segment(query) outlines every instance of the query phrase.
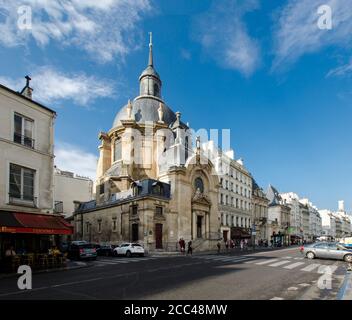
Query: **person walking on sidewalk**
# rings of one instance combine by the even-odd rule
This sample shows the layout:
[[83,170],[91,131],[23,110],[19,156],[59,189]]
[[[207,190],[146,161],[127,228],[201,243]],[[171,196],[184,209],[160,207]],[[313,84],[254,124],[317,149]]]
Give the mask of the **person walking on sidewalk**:
[[226,249],[226,253],[228,253],[229,245],[229,240],[226,240],[225,245]]
[[234,249],[235,245],[234,241],[233,240],[232,238],[230,241],[230,248],[233,249]]
[[240,247],[242,252],[244,248],[244,243],[243,238],[240,242]]
[[192,241],[189,241],[188,244],[187,256],[188,254],[192,255],[193,254]]
[[220,239],[217,244],[217,253],[220,254],[221,244]]

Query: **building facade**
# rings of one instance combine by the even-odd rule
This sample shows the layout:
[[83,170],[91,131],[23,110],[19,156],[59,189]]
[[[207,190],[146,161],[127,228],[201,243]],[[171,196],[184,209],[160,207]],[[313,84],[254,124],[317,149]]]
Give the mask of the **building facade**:
[[290,214],[291,209],[282,198],[276,188],[270,185],[269,186],[265,196],[269,199],[268,210],[268,240],[275,245],[281,246],[282,245],[286,245],[286,246],[290,244],[290,230],[291,212]]
[[322,219],[322,236],[326,238],[326,239],[333,240],[336,238],[336,219],[332,211],[330,210],[325,209],[323,210],[319,210],[319,213]]
[[202,154],[201,141],[190,133],[189,127],[181,121],[181,113],[170,110],[162,97],[162,81],[154,66],[152,47],[150,42],[148,65],[139,78],[139,94],[133,101],[129,101],[117,114],[110,130],[99,135],[100,143],[99,149],[100,153],[97,169],[96,196],[94,201],[77,205],[77,209],[74,214],[75,234],[76,239],[82,238],[81,230],[86,230],[95,236],[94,240],[115,243],[126,241],[137,241],[150,250],[158,250],[175,251],[180,238],[193,241],[193,246],[197,251],[215,248],[220,235],[220,226],[218,204],[218,195],[219,181],[211,161]]
[[309,213],[309,229],[308,242],[313,242],[319,237],[322,235],[322,220],[317,207],[312,204],[307,198],[305,198],[300,200],[300,202],[308,207]]
[[269,233],[268,230],[268,211],[269,199],[267,199],[266,195],[262,188],[260,188],[253,178],[252,181],[252,219],[255,225],[255,240],[256,244],[261,243],[267,242]]
[[54,198],[54,212],[62,214],[67,218],[71,217],[75,209],[75,204],[73,203],[77,201],[80,202],[89,201],[93,200],[93,181],[86,177],[79,176],[71,172],[61,170],[55,166],[54,169],[54,184],[53,188]]
[[219,215],[221,226],[220,228],[223,241],[225,242],[231,239],[238,243],[243,239],[251,240],[251,230],[253,222],[252,215],[252,176],[245,167],[242,159],[235,160],[233,150],[224,152],[215,147],[214,141],[211,141],[202,145],[203,152],[209,157],[214,164],[215,170],[220,179],[219,198]]
[[290,238],[291,244],[294,244],[301,243],[303,238],[303,217],[302,212],[300,206],[299,198],[297,194],[292,192],[288,192],[290,193],[281,193],[280,195],[282,198],[290,208],[291,209],[290,214]]
[[310,218],[309,209],[307,205],[300,202],[299,204],[302,218],[303,237],[303,243],[311,242],[310,241]]
[[32,100],[32,89],[29,85],[30,78],[26,77],[28,82],[20,94],[0,84],[0,221],[0,258],[8,246],[12,246],[17,250],[25,250],[29,251],[40,250],[49,245],[49,241],[54,241],[54,235],[69,234],[73,232],[61,218],[53,215],[53,130],[56,113],[52,110]]

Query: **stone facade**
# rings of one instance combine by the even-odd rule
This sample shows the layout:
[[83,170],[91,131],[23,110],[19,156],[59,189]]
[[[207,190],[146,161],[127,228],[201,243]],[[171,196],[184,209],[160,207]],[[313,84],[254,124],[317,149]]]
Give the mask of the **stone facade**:
[[[77,204],[77,209],[74,214],[75,232],[76,239],[87,239],[100,242],[117,243],[128,241],[138,241],[149,250],[159,250],[175,251],[180,238],[193,241],[194,250],[204,250],[216,247],[220,231],[220,224],[218,212],[218,197],[219,179],[214,170],[214,165],[201,151],[199,138],[195,148],[193,147],[191,130],[181,120],[181,113],[172,111],[162,99],[161,90],[162,82],[154,68],[152,54],[152,45],[150,43],[149,64],[140,77],[140,94],[133,101],[129,101],[116,115],[112,128],[106,133],[100,133],[99,138],[101,142],[99,148],[100,154],[97,168],[96,191],[96,199],[89,203]],[[142,194],[138,193],[138,186],[142,187]],[[170,189],[170,194],[163,193],[166,189]]]
[[76,175],[72,172],[64,171],[56,167],[54,169],[54,209],[56,213],[62,214],[67,218],[71,217],[75,209],[74,202],[77,201],[89,201],[93,199],[93,181],[87,177],[83,177]]
[[238,242],[243,238],[250,238],[251,234],[250,230],[253,224],[252,215],[252,176],[245,167],[242,159],[235,160],[233,149],[225,152],[215,147],[214,141],[210,141],[202,145],[203,150],[213,162],[215,167],[216,173],[220,179],[220,185],[218,203],[219,201],[219,216],[221,224],[221,233],[224,243],[228,240],[232,239]]
[[291,209],[282,198],[279,193],[274,187],[270,185],[266,194],[266,196],[269,200],[268,215],[268,240],[279,245],[290,245],[290,232],[289,234],[290,226],[290,213]]
[[[54,158],[53,149],[53,129],[55,116],[55,112],[36,102],[31,100],[31,96],[24,96],[5,87],[0,85],[0,117],[1,121],[0,130],[0,210],[15,211],[37,213],[53,213],[53,162]],[[11,165],[16,174],[16,181],[10,181],[11,173]],[[25,184],[23,183],[24,175],[28,176],[30,181]],[[31,88],[26,86],[24,90],[31,92]]]
[[252,219],[256,227],[256,233],[255,238],[257,244],[260,240],[267,241],[269,233],[268,230],[268,209],[269,199],[267,199],[266,195],[262,188],[261,189],[253,179],[252,186],[253,184],[252,199],[252,207],[253,212]]

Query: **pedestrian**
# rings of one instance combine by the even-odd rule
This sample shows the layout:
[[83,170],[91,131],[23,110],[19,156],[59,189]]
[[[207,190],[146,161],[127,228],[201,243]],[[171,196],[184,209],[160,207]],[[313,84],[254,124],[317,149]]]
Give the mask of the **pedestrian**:
[[188,247],[187,256],[188,254],[192,255],[193,254],[192,241],[189,241],[188,243]]
[[220,254],[221,244],[220,239],[217,244],[217,253]]
[[235,245],[233,239],[231,239],[230,242],[230,248],[233,249],[234,249]]
[[180,248],[180,252],[183,253],[183,247],[182,242],[182,238],[180,238],[180,241],[179,239],[178,244]]
[[226,251],[228,253],[229,246],[229,242],[227,239],[225,243]]
[[245,239],[245,243],[244,243],[246,251],[248,248],[248,239]]
[[10,248],[6,250],[5,255],[7,257],[11,257],[16,256],[16,253],[13,246],[10,247]]
[[244,245],[244,243],[243,238],[240,242],[240,247],[242,252],[243,251]]

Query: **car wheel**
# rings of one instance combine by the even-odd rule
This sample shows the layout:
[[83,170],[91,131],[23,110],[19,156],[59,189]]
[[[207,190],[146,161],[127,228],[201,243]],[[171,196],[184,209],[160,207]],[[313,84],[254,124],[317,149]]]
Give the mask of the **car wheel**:
[[306,255],[307,258],[310,259],[314,259],[315,258],[315,254],[312,252],[308,252]]
[[131,257],[132,255],[133,254],[129,251],[127,251],[126,254],[127,257]]
[[348,254],[344,256],[344,261],[350,263],[352,263],[352,255],[350,254]]

